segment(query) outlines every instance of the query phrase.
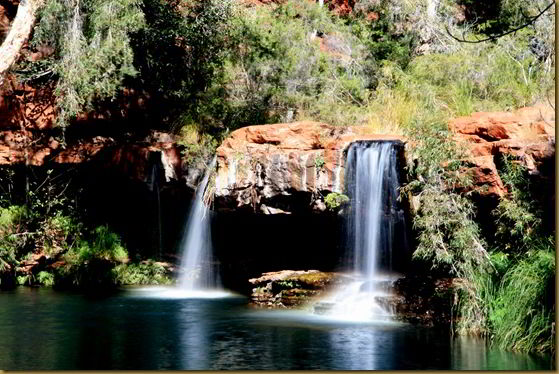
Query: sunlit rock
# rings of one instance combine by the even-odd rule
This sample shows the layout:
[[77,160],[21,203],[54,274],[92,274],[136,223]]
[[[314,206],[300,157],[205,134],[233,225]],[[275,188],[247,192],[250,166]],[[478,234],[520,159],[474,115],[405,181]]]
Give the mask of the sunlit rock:
[[358,140],[403,140],[398,136],[374,134],[371,128],[360,126],[341,128],[318,122],[299,122],[269,125],[249,126],[232,132],[217,150],[218,163],[215,184],[215,208],[222,211],[243,210],[272,214],[309,210],[319,212],[325,210],[324,197],[332,192],[342,192],[343,185],[345,154],[349,145]]

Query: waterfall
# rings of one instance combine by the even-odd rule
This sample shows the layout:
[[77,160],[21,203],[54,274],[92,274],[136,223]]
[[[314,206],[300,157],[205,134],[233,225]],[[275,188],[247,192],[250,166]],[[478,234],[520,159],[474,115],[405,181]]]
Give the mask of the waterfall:
[[[397,204],[399,184],[396,166],[397,156],[397,150],[392,142],[360,142],[352,145],[348,151],[347,162],[346,191],[350,199],[351,210],[347,222],[347,238],[349,246],[353,249],[353,260],[351,264],[351,269],[362,274],[366,281],[375,279],[381,270],[388,271],[392,270],[392,261],[391,257],[393,244],[394,232],[393,227],[395,222],[403,218],[399,211]],[[371,284],[369,281],[369,292]]]
[[[404,215],[397,202],[399,184],[397,168],[397,148],[394,142],[381,141],[379,142],[356,142],[351,145],[347,153],[345,180],[347,194],[350,199],[350,203],[346,227],[348,253],[346,265],[351,274],[352,280],[349,284],[338,290],[328,299],[322,302],[330,303],[325,314],[343,319],[372,321],[379,320],[391,320],[392,311],[378,300],[388,296],[391,282],[392,258],[395,230],[395,225],[403,223]],[[401,233],[405,238],[405,231]]]
[[202,181],[197,188],[195,200],[191,208],[188,220],[185,229],[185,234],[181,243],[182,253],[181,267],[182,272],[179,278],[179,287],[186,291],[200,291],[218,288],[217,273],[213,267],[212,262],[212,246],[211,239],[210,212],[209,208],[204,204],[204,193],[207,187],[210,175],[215,168],[216,162],[215,156],[210,165],[207,169],[205,173]]

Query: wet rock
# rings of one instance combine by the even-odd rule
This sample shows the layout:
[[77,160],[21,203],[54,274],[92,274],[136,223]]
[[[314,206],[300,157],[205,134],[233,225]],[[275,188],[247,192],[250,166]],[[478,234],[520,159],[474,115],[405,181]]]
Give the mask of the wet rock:
[[409,275],[394,282],[394,296],[384,298],[381,302],[395,310],[396,318],[402,321],[429,326],[449,326],[455,317],[452,309],[456,300],[457,284],[455,280],[451,278],[442,278],[438,279],[427,276],[417,276]]
[[341,282],[340,274],[331,272],[321,272],[317,270],[300,271],[286,270],[266,273],[257,278],[250,279],[249,282],[256,287],[252,289],[251,300],[252,304],[257,306],[271,308],[284,308],[297,307],[310,302],[311,299],[322,295],[330,287]]

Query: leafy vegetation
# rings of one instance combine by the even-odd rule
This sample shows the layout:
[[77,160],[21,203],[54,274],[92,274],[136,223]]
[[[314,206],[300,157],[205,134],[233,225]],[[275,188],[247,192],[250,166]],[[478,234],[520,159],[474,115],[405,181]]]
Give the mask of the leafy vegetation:
[[343,194],[332,192],[334,193],[329,193],[324,199],[324,201],[328,209],[333,210],[335,210],[347,203],[349,202],[349,197]]
[[[60,175],[47,170],[44,179],[28,179],[28,193],[1,194],[0,202],[0,287],[7,288],[16,284],[76,288],[105,288],[117,285],[154,282],[159,283],[168,283],[167,270],[160,265],[152,263],[140,264],[130,262],[126,248],[122,244],[120,237],[106,226],[89,227],[82,222],[82,217],[71,202],[76,197],[67,191],[68,184],[56,180]],[[7,177],[6,186],[11,184],[10,190],[18,189],[11,179]],[[19,200],[23,205],[8,205]],[[31,270],[23,268],[29,264],[32,266]]]
[[32,43],[36,46],[50,46],[54,51],[54,56],[51,60],[50,69],[59,77],[56,89],[59,110],[58,121],[63,127],[80,113],[92,110],[96,100],[115,97],[120,89],[125,78],[129,76],[134,76],[137,72],[133,64],[133,53],[130,43],[130,34],[143,27],[144,21],[139,0],[118,1],[114,0],[65,1],[60,0],[48,0],[40,13],[40,19]]
[[546,239],[542,239],[510,266],[498,284],[494,300],[490,307],[489,317],[495,342],[502,348],[526,351],[536,350],[541,351],[551,351],[555,349],[555,343],[553,333],[553,327],[555,319],[554,306],[555,273],[556,265],[555,258],[554,241],[551,237]]
[[115,283],[121,285],[137,285],[156,284],[160,285],[165,284],[171,284],[172,280],[168,275],[167,269],[160,264],[151,260],[150,260],[136,264],[121,264],[112,269],[112,274],[115,280]]

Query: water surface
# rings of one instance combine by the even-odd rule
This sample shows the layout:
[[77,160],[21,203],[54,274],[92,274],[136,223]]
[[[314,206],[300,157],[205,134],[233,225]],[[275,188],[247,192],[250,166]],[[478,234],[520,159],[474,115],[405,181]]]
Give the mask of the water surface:
[[245,299],[240,297],[191,299],[176,297],[151,297],[159,293],[132,289],[104,297],[92,297],[43,289],[20,287],[13,291],[0,293],[0,369],[14,370],[113,369],[133,370],[172,369],[178,370],[199,369],[217,370],[222,369],[250,370],[315,369],[329,370],[364,369],[472,369],[541,370],[552,369],[552,360],[547,356],[517,354],[490,349],[480,340],[451,338],[447,333],[405,324],[367,324],[341,323],[299,312],[258,310],[248,307]]

